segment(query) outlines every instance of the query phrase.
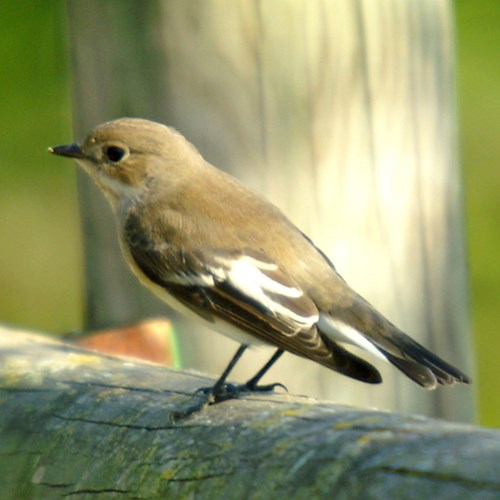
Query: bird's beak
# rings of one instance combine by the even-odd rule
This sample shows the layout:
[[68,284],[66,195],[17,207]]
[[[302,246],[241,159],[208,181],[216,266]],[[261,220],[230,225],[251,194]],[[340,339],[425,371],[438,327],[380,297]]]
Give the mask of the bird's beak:
[[49,152],[56,155],[72,158],[78,159],[85,158],[85,156],[82,150],[79,145],[75,143],[75,144],[64,145],[51,147],[49,148]]

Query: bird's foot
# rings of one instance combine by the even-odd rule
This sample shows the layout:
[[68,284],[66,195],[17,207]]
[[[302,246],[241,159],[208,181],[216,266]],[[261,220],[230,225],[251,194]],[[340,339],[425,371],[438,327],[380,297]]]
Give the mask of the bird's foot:
[[195,394],[202,393],[200,394],[206,395],[208,405],[212,405],[215,404],[232,399],[236,399],[244,389],[243,385],[232,384],[228,383],[225,383],[219,386],[201,388],[196,391]]
[[238,398],[242,394],[269,392],[273,391],[278,387],[283,389],[288,392],[287,388],[282,383],[276,383],[264,385],[257,385],[250,381],[245,384],[235,384],[225,383],[218,387],[207,387],[201,388],[195,391],[195,395],[196,401],[185,408],[172,412],[172,417],[174,421],[184,420],[193,414],[202,410],[206,407],[212,405],[225,401]]
[[259,385],[250,381],[244,384],[235,384],[225,383],[219,387],[206,388],[202,388],[197,391],[207,395],[208,397],[208,404],[211,405],[216,404],[220,402],[238,398],[242,394],[246,394],[254,392],[272,392],[278,387],[282,388],[288,393],[287,389],[282,383],[276,383],[264,385]]

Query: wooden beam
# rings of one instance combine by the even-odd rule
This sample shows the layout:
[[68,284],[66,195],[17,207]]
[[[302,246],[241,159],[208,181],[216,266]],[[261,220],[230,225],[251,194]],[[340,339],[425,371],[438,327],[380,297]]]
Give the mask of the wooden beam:
[[348,407],[285,394],[250,396],[209,407],[187,419],[175,422],[171,415],[193,401],[195,389],[213,382],[203,376],[100,354],[29,333],[0,328],[0,489],[3,498],[87,498],[98,493],[103,498],[423,498],[498,498],[500,494],[500,432],[420,417]]

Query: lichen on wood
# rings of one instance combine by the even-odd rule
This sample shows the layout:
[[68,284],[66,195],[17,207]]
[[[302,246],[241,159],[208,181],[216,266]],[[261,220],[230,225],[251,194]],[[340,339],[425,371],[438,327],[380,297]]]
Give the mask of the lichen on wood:
[[186,419],[175,421],[171,415],[193,402],[196,388],[212,384],[212,380],[194,373],[176,371],[156,365],[103,355],[51,340],[46,337],[8,329],[0,329],[0,489],[4,498],[55,498],[65,496],[84,499],[99,493],[104,498],[423,498],[500,498],[500,432],[421,417],[336,405],[307,398],[277,393],[244,397],[209,407]]

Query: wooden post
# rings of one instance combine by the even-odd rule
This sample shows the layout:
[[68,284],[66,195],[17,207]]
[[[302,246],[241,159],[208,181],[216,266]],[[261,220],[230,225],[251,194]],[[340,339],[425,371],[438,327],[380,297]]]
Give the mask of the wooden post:
[[[266,2],[223,0],[148,2],[127,1],[102,3],[94,1],[68,3],[74,67],[75,123],[78,136],[102,121],[127,115],[156,119],[179,129],[212,164],[229,171],[270,198],[329,255],[348,282],[401,328],[446,359],[470,373],[471,367],[461,192],[455,141],[453,25],[449,0],[398,1],[304,0]],[[267,380],[284,382],[292,393],[308,394],[341,402],[464,420],[473,419],[473,391],[464,387],[426,393],[390,367],[381,367],[385,381],[381,387],[365,386],[288,355],[271,370]],[[124,321],[167,310],[137,285],[122,264],[107,206],[86,179],[81,179],[82,209],[86,239],[89,322],[93,326]],[[218,374],[237,346],[197,325],[181,323],[179,343],[186,365]],[[243,381],[269,354],[258,352],[246,357],[234,375]]]

